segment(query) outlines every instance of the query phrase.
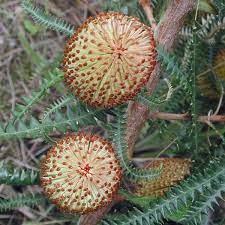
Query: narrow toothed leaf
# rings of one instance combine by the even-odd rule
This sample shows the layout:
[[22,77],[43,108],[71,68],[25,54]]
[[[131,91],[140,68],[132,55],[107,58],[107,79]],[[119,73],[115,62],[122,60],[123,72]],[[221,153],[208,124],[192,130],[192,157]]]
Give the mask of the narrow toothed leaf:
[[0,123],[0,133],[3,133],[4,131],[3,124]]
[[133,221],[143,221],[147,219],[149,221],[148,224],[153,224],[160,223],[164,218],[168,219],[175,218],[177,215],[172,215],[176,212],[184,210],[181,215],[178,215],[180,221],[182,221],[182,224],[202,224],[202,220],[207,212],[209,208],[213,209],[212,205],[225,190],[225,180],[222,178],[225,178],[225,162],[224,158],[217,159],[217,158],[207,164],[207,169],[200,171],[197,174],[196,172],[185,181],[184,181],[177,187],[175,187],[167,193],[164,197],[157,199],[157,201],[152,201],[148,208],[140,212],[136,211],[129,215],[124,218],[121,222],[122,225],[132,225],[137,223]]
[[16,108],[18,111],[23,111],[25,108],[25,106],[20,104],[18,104],[17,103]]
[[31,128],[36,128],[40,126],[40,124],[36,118],[32,117],[31,116],[30,127]]
[[149,180],[147,181],[153,180],[160,176],[160,175],[163,170],[163,166],[161,163],[157,168],[143,169],[137,169],[129,159],[127,153],[126,132],[126,123],[127,119],[126,116],[126,112],[124,112],[124,109],[118,109],[113,111],[116,116],[115,115],[115,120],[109,128],[111,138],[113,141],[117,151],[117,154],[120,160],[121,166],[123,170],[125,176],[126,176],[130,179],[136,182],[142,180]]
[[19,121],[18,124],[18,129],[19,131],[23,131],[27,130],[26,124],[22,121]]
[[22,98],[27,105],[30,101],[30,98],[26,96],[23,96]]
[[74,130],[72,131],[76,131],[74,132],[78,131],[78,126],[76,122],[75,120],[74,122],[75,115],[72,110],[70,106],[68,104],[67,109],[67,116],[71,122],[71,124],[70,124],[72,129]]
[[10,168],[12,167],[3,161],[1,161],[0,164],[0,182],[1,184],[16,185],[27,185],[38,184],[39,182],[39,174],[37,171],[33,171],[33,170],[28,169]]
[[22,2],[21,4],[24,10],[30,15],[31,15],[35,22],[40,23],[38,24],[43,25],[48,28],[54,30],[65,33],[66,35],[70,36],[72,35],[74,31],[74,27],[65,21],[58,18],[52,15],[49,15],[44,12],[45,11],[37,7],[32,4],[32,1],[28,0],[22,0]]
[[7,125],[6,132],[9,133],[15,133],[16,131],[15,127],[12,122],[9,122]]
[[21,207],[27,206],[31,207],[38,206],[44,199],[42,195],[38,195],[34,196],[30,195],[24,196],[26,195],[16,195],[18,196],[8,199],[0,199],[0,212],[5,212]]

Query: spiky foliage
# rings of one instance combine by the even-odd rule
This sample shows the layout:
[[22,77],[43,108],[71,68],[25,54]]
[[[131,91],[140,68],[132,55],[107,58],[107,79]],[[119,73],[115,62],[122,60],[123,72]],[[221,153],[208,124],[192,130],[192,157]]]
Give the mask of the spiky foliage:
[[158,168],[150,169],[139,169],[135,167],[129,159],[127,154],[128,146],[126,140],[126,133],[127,117],[126,113],[123,108],[119,108],[118,110],[113,110],[113,113],[115,117],[115,119],[109,127],[110,137],[114,144],[116,148],[117,154],[120,160],[122,169],[123,169],[124,175],[128,177],[130,179],[135,181],[140,180],[150,180],[154,179],[159,176],[162,171],[162,165],[159,165]]
[[74,27],[68,23],[63,20],[51,15],[47,15],[43,10],[33,5],[31,0],[22,0],[21,4],[24,10],[30,15],[31,15],[34,20],[41,25],[42,25],[50,29],[58,31],[64,33],[68,36],[70,36],[72,35],[74,31]]
[[31,185],[38,184],[39,182],[39,173],[40,172],[29,169],[27,169],[15,168],[9,165],[4,161],[1,161],[0,164],[0,182],[1,184],[16,185]]
[[166,71],[170,73],[171,75],[175,74],[177,76],[182,76],[183,73],[182,70],[179,65],[179,60],[177,59],[175,55],[167,53],[160,45],[157,49],[157,53],[158,60],[162,61]]
[[213,0],[213,2],[212,0],[213,4],[217,10],[220,17],[223,17],[224,16],[225,8],[225,4],[224,0]]
[[[9,123],[5,129],[0,124],[0,139],[7,140],[14,138],[32,138],[43,137],[48,134],[54,130],[57,130],[63,133],[67,131],[68,127],[70,127],[74,130],[77,131],[79,127],[83,126],[83,124],[96,124],[96,117],[101,116],[101,109],[96,109],[86,108],[84,105],[77,103],[75,107],[78,111],[74,112],[69,105],[67,108],[67,113],[65,114],[61,112],[56,110],[54,116],[54,120],[49,117],[45,117],[44,121],[40,122],[34,117],[32,116],[28,122],[21,120],[20,119],[16,125],[12,124],[14,123]],[[51,112],[46,112],[47,115],[53,112],[51,108],[50,110]],[[56,106],[55,104],[55,108],[57,108]],[[58,103],[61,104],[61,102]]]
[[[204,213],[207,208],[211,207],[213,202],[216,202],[216,198],[222,198],[222,194],[225,190],[225,163],[224,159],[216,160],[216,159],[212,161],[211,160],[210,165],[204,171],[194,174],[189,178],[181,183],[180,185],[168,192],[166,196],[150,203],[148,210],[142,211],[135,209],[135,211],[130,213],[123,221],[105,222],[102,224],[109,224],[107,225],[116,224],[126,225],[149,224],[155,224],[162,223],[163,218],[167,218],[174,212],[175,212],[185,205],[189,205],[190,202],[193,202],[193,207],[188,211],[188,215],[190,215],[188,222],[194,221],[196,217],[195,216],[191,217],[191,215],[196,215],[201,218],[200,214]],[[213,195],[208,193],[212,191]],[[198,199],[200,195],[203,198]]]
[[24,195],[19,195],[15,197],[8,199],[0,199],[0,212],[5,212],[16,209],[16,208],[23,207],[27,206],[32,207],[38,206],[44,199],[42,195],[38,195],[34,196],[33,195],[27,196],[23,194]]
[[23,115],[29,111],[31,107],[42,99],[47,93],[51,87],[53,87],[62,80],[63,76],[63,74],[60,70],[56,69],[55,69],[54,73],[50,72],[48,74],[49,76],[45,79],[43,79],[43,83],[39,91],[35,92],[32,92],[32,97],[30,98],[25,97],[23,98],[24,102],[24,104],[17,104],[15,109],[13,112],[14,117],[13,120],[13,124],[22,117],[23,117]]
[[151,111],[159,110],[158,109],[159,107],[167,103],[167,102],[171,97],[174,91],[172,86],[170,82],[165,78],[164,81],[166,84],[168,88],[167,92],[162,94],[163,95],[159,96],[160,93],[155,92],[155,93],[149,96],[147,90],[143,89],[141,93],[139,93],[137,97],[134,99],[138,102],[146,106],[148,106]]
[[215,34],[216,34],[220,31],[224,29],[225,29],[225,17],[222,17],[218,15],[210,14],[212,15],[207,15],[207,17],[206,18],[202,17],[201,25],[201,29],[197,33],[200,38],[210,42],[215,42]]

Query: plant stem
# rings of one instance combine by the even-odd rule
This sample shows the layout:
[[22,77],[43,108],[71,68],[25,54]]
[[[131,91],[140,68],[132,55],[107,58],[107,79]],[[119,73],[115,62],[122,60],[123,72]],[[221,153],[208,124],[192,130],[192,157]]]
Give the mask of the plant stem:
[[[149,114],[149,119],[157,119],[173,121],[174,120],[188,121],[191,120],[191,116],[186,113],[182,114],[177,114],[162,112],[154,112]],[[204,116],[205,115],[197,117],[197,121],[199,122],[206,123],[210,121],[213,122],[225,122],[225,115],[214,115]]]
[[[182,28],[185,17],[188,13],[194,9],[196,2],[195,0],[180,0],[178,4],[176,0],[172,0],[169,5],[162,20],[157,27],[158,38],[156,36],[157,43],[163,47],[167,51],[172,51],[175,40],[181,28]],[[128,153],[130,158],[132,156],[135,144],[141,130],[148,118],[149,112],[148,107],[142,105],[135,102],[131,102],[128,108],[128,131],[127,135],[128,147]],[[147,87],[149,94],[153,93],[158,83],[162,69],[161,64],[157,63],[156,67],[152,73],[148,83]]]

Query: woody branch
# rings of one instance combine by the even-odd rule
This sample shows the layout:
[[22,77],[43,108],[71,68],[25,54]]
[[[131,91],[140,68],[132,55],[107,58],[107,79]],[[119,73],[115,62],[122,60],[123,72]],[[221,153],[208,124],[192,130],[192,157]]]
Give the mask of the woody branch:
[[[180,0],[179,2],[175,0],[171,0],[165,13],[163,20],[157,25],[156,30],[157,31],[156,38],[157,44],[162,46],[166,51],[170,52],[173,48],[174,42],[181,28],[182,28],[185,17],[188,13],[194,9],[196,2],[195,0]],[[140,132],[146,121],[149,117],[149,110],[147,106],[144,106],[136,102],[129,103],[128,112],[128,131],[127,135],[128,145],[128,153],[131,158],[133,151],[135,143],[138,137]],[[149,94],[153,93],[158,83],[162,69],[161,64],[158,62],[148,82],[147,87]],[[143,1],[142,3],[151,4],[147,1]]]
[[[149,119],[158,119],[171,121],[176,120],[186,121],[191,120],[191,116],[186,113],[182,114],[177,114],[162,112],[154,112],[149,114]],[[197,119],[199,122],[206,123],[210,121],[211,122],[225,122],[225,115],[207,115],[209,116],[202,115],[204,116],[199,116]]]

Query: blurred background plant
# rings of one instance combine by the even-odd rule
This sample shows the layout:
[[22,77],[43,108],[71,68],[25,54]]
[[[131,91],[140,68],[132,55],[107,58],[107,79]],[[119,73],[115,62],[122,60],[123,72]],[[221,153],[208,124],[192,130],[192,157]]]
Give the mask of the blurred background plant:
[[[195,20],[195,10],[187,16],[183,27],[177,37],[173,53],[167,53],[159,45],[158,50],[158,60],[162,62],[164,68],[157,88],[153,96],[148,97],[144,91],[135,99],[141,103],[147,105],[151,108],[150,118],[142,131],[136,144],[133,159],[136,165],[143,167],[151,158],[166,157],[175,157],[188,158],[193,161],[192,177],[168,195],[156,201],[154,195],[147,197],[132,196],[130,192],[121,190],[121,195],[125,196],[126,201],[114,205],[108,214],[106,224],[120,224],[112,221],[131,210],[131,222],[126,218],[121,217],[122,224],[135,224],[134,217],[142,224],[148,224],[144,219],[151,218],[149,224],[158,223],[164,216],[169,224],[224,224],[225,218],[225,206],[223,201],[225,188],[224,160],[217,159],[224,156],[224,121],[225,43],[225,2],[221,0],[199,0],[198,5],[197,16]],[[2,162],[0,166],[0,224],[21,224],[25,225],[58,224],[88,224],[94,224],[93,217],[80,217],[61,213],[42,196],[40,187],[36,185],[39,181],[39,160],[47,151],[56,138],[61,137],[68,129],[75,131],[79,129],[91,131],[107,136],[106,128],[117,134],[123,132],[118,121],[122,124],[126,123],[122,110],[105,110],[93,109],[84,105],[69,94],[62,82],[61,61],[67,36],[59,31],[52,31],[34,22],[25,14],[20,5],[21,1],[13,0],[6,1],[0,0],[0,139],[0,158]],[[101,11],[118,11],[138,17],[146,24],[150,25],[146,15],[138,0],[71,0],[66,1],[54,0],[37,1],[44,9],[48,15],[53,14],[71,24],[76,28],[84,22],[88,16],[94,16]],[[152,6],[156,22],[160,22],[170,1],[152,0]],[[116,126],[105,126],[106,121],[111,121],[113,115],[118,119]],[[117,141],[122,140],[123,136],[113,136]],[[201,174],[195,175],[199,169],[206,171]],[[68,32],[74,28],[65,26]],[[129,184],[124,181],[123,187]],[[133,189],[130,183],[129,191]]]

